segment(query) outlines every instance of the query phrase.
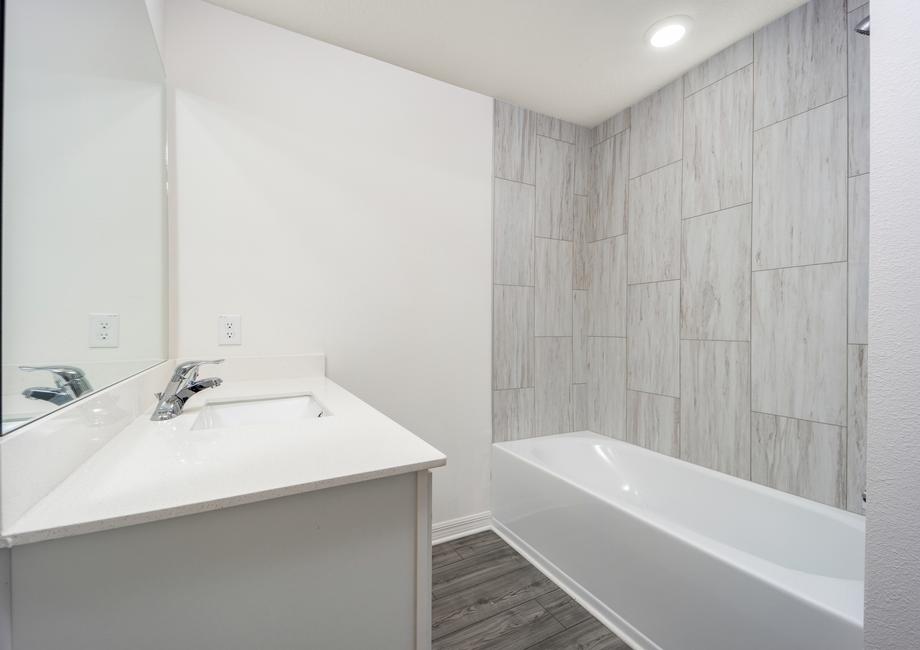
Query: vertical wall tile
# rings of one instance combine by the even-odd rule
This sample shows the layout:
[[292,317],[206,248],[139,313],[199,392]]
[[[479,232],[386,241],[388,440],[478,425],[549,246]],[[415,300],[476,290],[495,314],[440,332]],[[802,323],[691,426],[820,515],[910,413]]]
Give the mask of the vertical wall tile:
[[846,263],[838,263],[756,272],[752,276],[752,387],[753,410],[761,412],[843,426],[846,419]]
[[534,186],[495,178],[494,183],[493,211],[494,217],[493,281],[498,284],[534,285]]
[[626,339],[614,337],[590,337],[588,343],[588,362],[589,378],[587,386],[588,394],[588,428],[593,432],[622,440],[626,440]]
[[534,389],[530,388],[493,391],[493,442],[502,442],[534,437]]
[[870,38],[855,32],[855,26],[869,14],[869,5],[867,4],[849,14],[847,34],[848,38],[848,93],[849,175],[853,176],[870,172],[869,137],[870,86],[870,73],[869,58]]
[[860,513],[865,480],[868,194],[868,39],[851,33],[853,25],[870,10],[867,0],[811,0],[797,10],[727,48],[652,95],[590,129],[500,102],[495,102],[494,209],[493,436],[500,440],[587,429]]
[[845,505],[845,448],[844,444],[845,430],[841,427],[758,413],[752,413],[752,425],[751,480],[790,493],[841,508]]
[[535,342],[535,390],[534,394],[535,412],[535,435],[543,435],[570,432],[573,426],[571,398],[572,374],[572,337],[536,337]]
[[575,133],[575,169],[574,192],[577,195],[587,196],[589,192],[592,163],[592,151],[594,143],[594,137],[592,129],[585,127],[577,127]]
[[538,135],[536,151],[536,203],[535,226],[537,236],[568,240],[573,240],[574,231],[574,145]]
[[607,137],[611,137],[630,128],[631,124],[631,117],[632,109],[629,107],[609,118],[605,121],[606,135]]
[[870,174],[849,178],[848,215],[849,224],[848,245],[848,343],[868,343],[868,295],[869,273],[869,204]]
[[588,388],[586,383],[577,383],[572,385],[573,419],[573,431],[583,431],[588,430]]
[[588,326],[587,291],[575,290],[573,294],[573,350],[574,354],[573,365],[573,383],[587,383],[587,342]]
[[750,285],[751,205],[743,205],[734,208],[685,220],[683,226],[681,265],[681,338],[694,339],[750,340]]
[[755,96],[754,123],[756,129],[842,97],[847,93],[846,52],[847,47],[845,0],[812,0],[759,30],[754,36]]
[[868,391],[868,347],[864,345],[850,345],[848,351],[848,405],[847,430],[847,489],[846,506],[848,510],[859,513],[864,513],[864,504],[861,496],[866,487],[866,455]]
[[575,143],[576,125],[556,118],[541,114],[535,114],[536,126],[536,134],[539,136],[544,136],[571,143]]
[[683,217],[690,217],[750,202],[752,195],[752,124],[753,78],[752,67],[748,66],[709,86],[685,100],[683,142]]
[[627,441],[663,454],[678,457],[679,451],[680,400],[676,398],[628,390],[627,395]]
[[685,74],[684,79],[684,93],[688,96],[746,66],[753,62],[753,36],[748,36],[733,44],[702,63]]
[[500,389],[530,387],[534,385],[533,365],[534,361],[534,289],[530,287],[523,287],[495,285],[493,289],[493,389]]
[[534,114],[527,110],[496,100],[494,107],[494,161],[495,175],[501,178],[531,184],[535,184],[535,121]]
[[680,281],[671,281],[628,286],[628,388],[662,395],[679,396],[679,305]]
[[754,133],[754,170],[753,241],[755,270],[844,260],[846,255],[846,193],[847,161],[846,138],[846,99],[842,99]]
[[594,138],[595,145],[600,142],[630,128],[631,118],[631,108],[627,108],[622,111],[609,118],[594,128]]
[[590,216],[587,197],[575,195],[575,208],[574,283],[574,289],[586,289],[589,283],[587,255],[587,242],[593,241],[593,228],[589,222]]
[[627,191],[629,156],[629,147],[628,132],[623,132],[603,141],[593,148],[593,176],[591,185],[590,206],[592,222],[595,228],[594,239],[601,239],[626,234]]
[[536,336],[572,336],[573,242],[548,239],[538,237],[535,241],[536,256],[535,331]]
[[587,244],[587,262],[589,270],[588,296],[588,336],[626,336],[626,289],[627,285],[626,266],[626,257],[627,251],[626,236],[621,236]]
[[606,127],[605,123],[601,123],[592,129],[592,133],[593,143],[597,144],[606,139]]
[[637,103],[632,109],[630,135],[630,179],[637,176],[681,159],[682,138],[683,80],[679,79]]
[[628,282],[636,283],[678,279],[680,271],[680,248],[681,226],[680,201],[681,193],[681,162],[676,162],[630,180],[629,188],[628,251]]
[[750,478],[750,344],[745,342],[703,341],[681,341],[681,388],[680,457],[685,460],[743,478]]

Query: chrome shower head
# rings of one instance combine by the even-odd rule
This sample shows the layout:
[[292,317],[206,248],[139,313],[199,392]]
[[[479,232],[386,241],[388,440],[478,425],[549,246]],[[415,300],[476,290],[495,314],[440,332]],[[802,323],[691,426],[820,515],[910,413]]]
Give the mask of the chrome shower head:
[[870,35],[870,18],[871,17],[867,16],[855,26],[855,32],[865,35]]

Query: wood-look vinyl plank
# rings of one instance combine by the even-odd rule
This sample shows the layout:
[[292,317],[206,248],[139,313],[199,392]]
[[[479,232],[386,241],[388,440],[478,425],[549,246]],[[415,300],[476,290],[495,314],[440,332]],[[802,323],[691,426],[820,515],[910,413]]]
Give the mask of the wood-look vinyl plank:
[[630,650],[629,646],[596,620],[592,619],[565,630],[526,649],[528,650]]
[[501,612],[531,600],[556,589],[555,584],[533,567],[525,567],[434,601],[432,611],[432,632],[434,638],[439,638],[463,628],[491,617]]
[[432,650],[524,650],[564,630],[563,626],[536,601],[532,600],[433,641]]
[[492,531],[484,531],[434,546],[431,552],[437,559],[433,573],[432,632],[434,650],[628,650],[628,646]]
[[448,542],[434,546],[432,552],[432,567],[437,568],[453,562],[461,560],[462,558]]
[[510,548],[504,541],[504,540],[491,530],[488,530],[462,538],[453,541],[453,548],[462,558],[468,558],[481,553],[494,550],[499,547]]
[[499,547],[494,550],[470,557],[433,570],[432,583],[432,593],[434,598],[440,598],[529,565],[525,559],[509,547]]
[[550,612],[564,627],[568,628],[573,627],[587,620],[592,619],[591,614],[575,601],[567,594],[562,590],[558,588],[537,598],[538,603]]

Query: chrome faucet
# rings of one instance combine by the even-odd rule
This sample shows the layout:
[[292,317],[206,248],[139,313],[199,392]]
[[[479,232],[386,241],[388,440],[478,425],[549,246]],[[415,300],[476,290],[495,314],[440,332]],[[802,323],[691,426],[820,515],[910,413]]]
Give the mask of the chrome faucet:
[[28,372],[43,371],[51,372],[54,378],[55,388],[45,387],[33,387],[25,389],[22,393],[26,398],[47,401],[56,405],[63,405],[93,390],[91,385],[83,370],[79,367],[62,365],[47,365],[45,366],[19,366],[20,370]]
[[201,365],[223,363],[225,359],[210,360],[190,361],[179,364],[175,369],[166,389],[161,393],[157,393],[158,403],[151,417],[151,421],[163,421],[172,419],[180,415],[188,399],[202,390],[222,385],[222,379],[215,377],[198,379],[198,371]]

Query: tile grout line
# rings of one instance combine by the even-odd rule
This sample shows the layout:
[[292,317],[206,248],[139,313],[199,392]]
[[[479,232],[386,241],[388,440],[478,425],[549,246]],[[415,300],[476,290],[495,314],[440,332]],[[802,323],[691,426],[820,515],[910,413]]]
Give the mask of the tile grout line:
[[662,393],[657,393],[652,391],[636,389],[632,388],[627,388],[627,392],[633,392],[652,396],[663,397],[671,399],[680,399],[681,396],[669,395]]
[[530,289],[536,289],[536,285],[525,285],[505,283],[501,283],[493,282],[493,286],[498,287],[512,287]]
[[[567,144],[573,145],[577,144],[573,141],[571,141],[545,134],[536,133],[536,128],[535,130],[535,137],[540,137],[562,143]],[[535,113],[533,114],[540,115],[544,114]],[[557,117],[553,119],[558,119]]]
[[788,269],[802,268],[840,264],[847,264],[847,259],[841,260],[803,264],[767,268],[763,269],[752,269],[752,273],[761,273],[785,270]]
[[639,282],[627,282],[627,287],[632,286],[639,286],[655,284],[659,284],[673,282],[680,282],[682,278],[678,277],[678,278],[667,279],[663,280],[655,280]]
[[[628,181],[633,181],[648,175],[662,170],[670,166],[675,164],[682,163],[683,159],[683,151],[680,158],[676,159],[649,170],[640,173],[635,176],[627,178]],[[683,112],[682,114],[681,123],[683,118]],[[681,140],[683,139],[681,133]],[[683,144],[681,141],[681,148]]]
[[497,180],[502,180],[508,182],[515,183],[528,186],[528,187],[536,188],[536,183],[528,183],[521,180],[507,178],[500,176],[496,175],[492,177]]
[[495,281],[495,260],[496,238],[495,207],[495,194],[497,171],[497,145],[496,138],[497,134],[496,121],[498,113],[498,100],[492,100],[492,151],[491,162],[492,166],[491,199],[491,232],[490,253],[492,257],[490,261],[491,298],[490,305],[490,386],[491,390],[490,395],[490,441],[494,443],[496,438],[495,429],[495,369],[496,365],[495,334],[496,327],[495,322],[495,300],[496,296]]
[[625,175],[627,176],[625,195],[626,208],[624,225],[626,233],[624,243],[626,262],[624,276],[625,287],[624,346],[624,395],[625,399],[623,404],[624,412],[622,418],[622,439],[627,442],[630,437],[629,432],[629,402],[628,397],[630,368],[629,361],[630,355],[629,334],[630,312],[629,265],[630,237],[628,236],[631,219],[635,216],[630,213],[630,188],[632,184],[629,178],[629,171],[632,160],[632,145],[633,107],[630,107],[630,124],[629,137],[627,141],[627,155]]
[[683,309],[682,311],[684,283],[682,258],[684,247],[684,229],[683,225],[684,195],[684,162],[686,158],[684,147],[687,128],[687,117],[686,104],[689,98],[685,95],[686,87],[686,74],[681,78],[682,92],[685,96],[681,106],[682,113],[681,120],[681,136],[680,194],[679,213],[679,244],[677,268],[679,281],[678,290],[678,318],[677,327],[678,367],[677,372],[678,398],[678,434],[677,457],[682,459],[682,444],[684,431],[680,425],[680,412],[683,407],[682,396],[683,359],[680,335],[682,330]]
[[[732,205],[721,207],[718,209],[694,215],[684,217],[683,215],[681,218],[681,223],[704,217],[716,215],[717,214],[749,205],[753,207],[753,197],[751,200],[742,202]],[[752,184],[753,182],[753,168],[752,170]],[[753,193],[753,185],[752,187],[752,195]]]
[[757,127],[753,129],[754,134],[782,123],[804,115],[808,113],[830,105],[847,97],[846,93],[833,99],[814,106],[775,121],[760,127]]
[[844,425],[807,419],[798,417],[779,414],[765,412],[752,409],[751,413],[772,417],[776,417],[803,422],[825,426],[829,426],[841,429],[846,429],[848,426]]
[[[746,63],[740,67],[734,69],[715,80],[684,96],[684,101],[715,85],[742,71],[748,67],[753,67],[753,34],[751,34],[752,40],[752,58],[750,63]],[[737,44],[741,40],[739,40],[720,51],[702,63],[710,60],[721,53]],[[685,79],[688,73],[685,73],[683,77]],[[686,87],[686,82],[684,84]]]
[[735,339],[702,338],[680,337],[680,341],[707,343],[746,343],[750,344],[751,340]]
[[[850,140],[852,136],[850,118],[850,52],[849,43],[852,36],[849,31],[849,13],[845,4],[843,19],[846,31],[845,63],[847,86],[847,173],[848,177],[846,183],[847,198],[846,205],[846,256],[847,260],[846,273],[846,339],[848,345],[850,337],[850,289],[849,285],[850,267],[850,185],[849,174],[852,162],[850,148]],[[844,437],[844,456],[843,479],[844,508],[849,509],[848,473],[849,469],[849,403],[850,389],[849,348],[847,344],[844,348],[845,388],[845,408],[844,419],[847,425]]]
[[754,40],[756,36],[752,35],[752,70],[751,93],[751,132],[750,136],[751,154],[751,208],[749,218],[749,283],[749,337],[750,343],[748,349],[748,369],[747,378],[749,383],[748,424],[747,440],[749,449],[748,464],[748,476],[753,477],[753,438],[751,410],[753,406],[753,308],[754,301],[753,286],[754,248],[753,242],[754,234],[754,196],[755,186],[754,143],[755,139],[754,124],[756,109],[756,84],[757,80],[756,65],[757,58]]

